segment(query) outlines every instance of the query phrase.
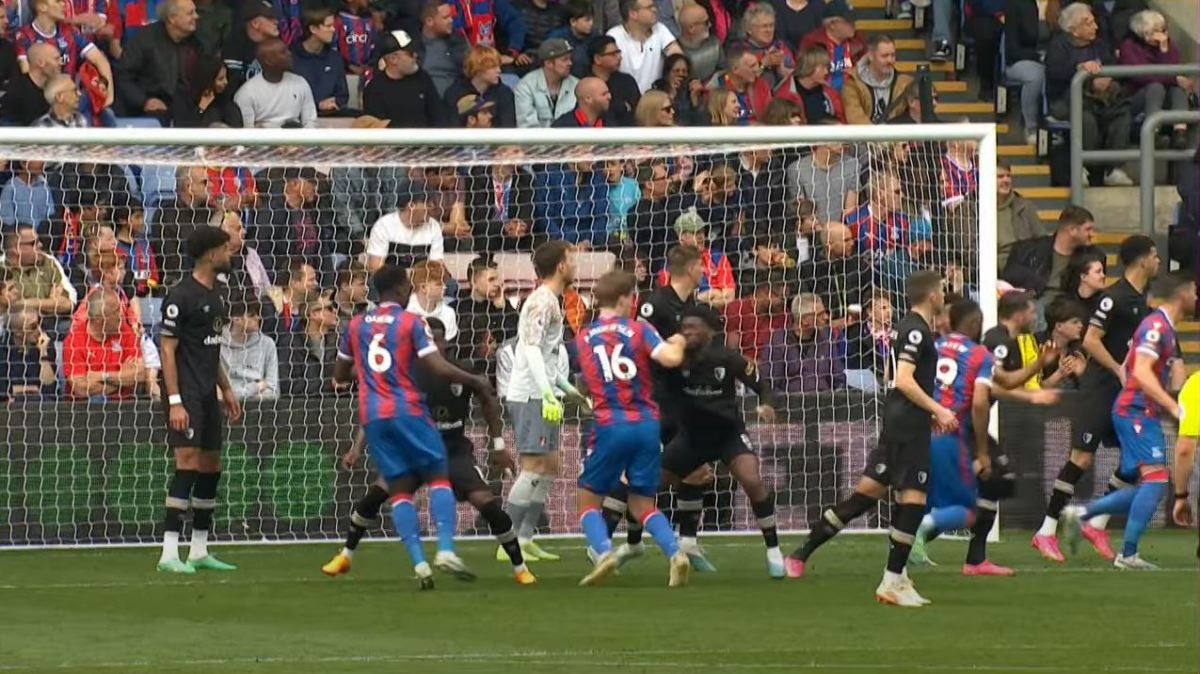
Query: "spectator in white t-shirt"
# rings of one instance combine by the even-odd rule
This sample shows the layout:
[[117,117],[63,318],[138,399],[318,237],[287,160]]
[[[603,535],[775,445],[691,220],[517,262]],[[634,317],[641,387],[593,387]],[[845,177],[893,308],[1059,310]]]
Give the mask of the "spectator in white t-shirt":
[[444,257],[444,247],[442,225],[429,215],[428,197],[424,191],[416,188],[409,191],[404,191],[397,195],[397,210],[378,219],[370,230],[366,247],[368,271],[373,273],[386,263],[410,267],[423,260],[441,261]]
[[317,127],[317,112],[311,88],[305,79],[291,71],[293,63],[291,52],[281,39],[269,38],[258,46],[256,56],[263,70],[239,88],[233,100],[241,112],[245,128]]
[[447,272],[443,262],[425,260],[414,264],[410,271],[412,290],[407,310],[423,318],[437,318],[444,326],[446,342],[453,342],[459,333],[456,311],[445,302]]
[[655,81],[662,77],[663,60],[668,54],[683,53],[673,34],[659,19],[657,6],[654,0],[621,0],[620,5],[623,23],[609,30],[607,34],[613,38],[622,55],[621,71],[631,75],[637,81],[640,92],[644,93],[650,89]]

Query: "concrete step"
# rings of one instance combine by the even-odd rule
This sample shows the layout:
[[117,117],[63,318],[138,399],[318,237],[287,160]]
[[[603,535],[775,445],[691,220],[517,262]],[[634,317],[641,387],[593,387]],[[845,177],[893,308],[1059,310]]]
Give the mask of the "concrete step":
[[882,10],[886,9],[887,0],[856,0],[853,4],[855,10],[857,11],[867,9],[877,9]]
[[968,90],[968,82],[960,80],[958,81],[942,80],[932,82],[935,90],[940,93],[966,93]]
[[1036,157],[1036,148],[1032,145],[1000,145],[997,150],[998,156],[1009,157]]
[[1021,194],[1029,199],[1068,199],[1070,196],[1070,189],[1065,187],[1032,187],[1022,189]]
[[[1050,174],[1050,167],[1046,165],[1036,164],[1028,164],[1024,165],[1012,165],[1012,176],[1043,176],[1048,177]],[[998,129],[1002,126],[1007,127],[1006,123],[1005,125],[997,125]]]
[[1061,213],[1061,209],[1039,209],[1037,212],[1040,219],[1045,222],[1057,222],[1058,219]]
[[971,115],[986,116],[990,122],[994,115],[994,104],[985,102],[948,102],[942,101],[934,108],[939,115]]
[[[908,33],[912,31],[912,20],[890,19],[860,19],[855,21],[855,28],[859,31],[865,32],[876,31],[880,31],[892,33]],[[859,3],[855,3],[856,9],[861,5]]]
[[896,67],[898,71],[906,73],[913,73],[917,71],[918,66],[924,64],[929,66],[931,72],[938,73],[954,73],[954,64],[951,62],[936,63],[924,61],[904,61],[896,63]]

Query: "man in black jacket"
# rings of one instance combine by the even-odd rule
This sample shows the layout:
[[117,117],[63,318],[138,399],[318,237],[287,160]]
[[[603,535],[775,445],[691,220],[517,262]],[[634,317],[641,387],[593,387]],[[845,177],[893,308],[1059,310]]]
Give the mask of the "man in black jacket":
[[48,112],[49,108],[43,89],[50,80],[62,74],[60,50],[52,43],[39,43],[30,47],[27,53],[28,72],[23,74],[18,72],[9,81],[8,87],[0,101],[0,118],[6,123],[18,126],[29,126],[35,120]]
[[464,189],[466,214],[475,238],[475,252],[532,251],[536,242],[532,229],[534,196],[532,175],[518,166],[523,154],[518,147],[501,147],[496,150],[491,165],[472,169],[468,175]]
[[136,32],[129,41],[116,68],[118,102],[124,115],[133,116],[148,115],[170,120],[175,92],[181,90],[187,72],[199,53],[199,46],[194,36],[198,18],[193,0],[168,0],[158,6],[160,20]]
[[375,44],[374,55],[377,60],[382,60],[385,67],[377,71],[363,92],[364,114],[388,120],[390,128],[433,128],[446,126],[447,116],[433,80],[419,65],[417,45],[405,31],[393,31],[379,36]]
[[640,90],[635,79],[630,75],[620,70],[622,57],[620,49],[613,38],[606,34],[595,38],[590,42],[588,48],[591,64],[588,74],[605,82],[611,95],[611,102],[605,123],[610,126],[634,126],[634,112],[641,97]]
[[1056,229],[1053,234],[1024,241],[1015,245],[1001,274],[1002,279],[1013,285],[1034,292],[1047,303],[1061,292],[1062,273],[1067,267],[1072,254],[1092,247],[1095,230],[1094,216],[1087,209],[1072,205],[1064,208],[1060,215]]

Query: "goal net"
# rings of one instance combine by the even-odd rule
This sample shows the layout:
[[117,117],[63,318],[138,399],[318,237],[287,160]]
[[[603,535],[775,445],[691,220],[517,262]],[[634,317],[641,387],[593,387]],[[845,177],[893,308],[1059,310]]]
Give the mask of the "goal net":
[[[539,242],[558,237],[577,243],[578,280],[563,298],[568,333],[578,331],[593,315],[589,288],[601,274],[617,266],[635,272],[643,295],[669,280],[665,256],[675,244],[700,248],[704,267],[697,298],[723,313],[725,343],[756,362],[766,383],[781,395],[773,424],[757,420],[753,395],[744,396],[748,436],[777,501],[780,529],[801,531],[853,488],[878,433],[883,399],[895,368],[892,328],[905,311],[904,279],[917,268],[942,270],[949,290],[979,300],[992,320],[995,296],[995,137],[992,125],[958,124],[902,127],[788,127],[460,132],[326,129],[316,133],[291,130],[0,129],[0,155],[8,162],[0,209],[5,239],[0,267],[5,405],[0,408],[0,546],[145,544],[160,540],[165,489],[172,468],[158,381],[161,298],[191,267],[183,241],[196,227],[222,227],[232,236],[233,268],[227,280],[222,361],[245,407],[244,419],[227,429],[214,535],[220,541],[324,540],[340,537],[352,503],[374,478],[367,460],[347,468],[340,460],[356,433],[355,396],[330,384],[336,339],[351,315],[371,302],[370,271],[381,260],[421,271],[410,309],[443,321],[454,358],[502,380],[522,298],[536,285],[529,253]],[[545,534],[577,534],[573,495],[588,419],[569,407],[562,442],[562,472],[546,506]],[[717,466],[701,524],[704,532],[757,530],[749,505],[727,472]],[[464,505],[458,521],[461,535],[487,534]],[[483,424],[468,424],[485,471]],[[885,507],[855,527],[885,527]],[[489,477],[500,494],[510,481],[494,471]]]

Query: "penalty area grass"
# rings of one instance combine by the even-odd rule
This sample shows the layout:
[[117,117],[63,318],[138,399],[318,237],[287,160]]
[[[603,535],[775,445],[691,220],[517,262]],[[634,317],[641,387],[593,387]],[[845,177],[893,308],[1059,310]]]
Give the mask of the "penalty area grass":
[[[1085,548],[1063,565],[1042,561],[1028,545],[1029,532],[1007,530],[989,557],[1019,570],[1014,578],[967,578],[959,575],[965,542],[936,541],[929,554],[942,565],[909,572],[932,606],[916,610],[881,606],[872,599],[887,552],[883,537],[843,535],[815,555],[803,580],[768,580],[760,537],[707,537],[705,546],[719,573],[693,574],[689,588],[667,589],[665,560],[656,549],[595,589],[576,587],[587,568],[580,540],[547,541],[543,547],[563,553],[562,561],[530,564],[540,583],[519,588],[488,542],[462,543],[459,551],[480,577],[474,584],[439,575],[434,592],[417,592],[402,545],[390,541],[362,545],[351,574],[331,580],[318,571],[338,545],[214,546],[222,558],[241,566],[237,572],[175,577],[155,572],[156,549],[0,551],[0,672],[251,674],[504,673],[669,673],[808,672],[1180,673],[1197,671],[1197,567],[1193,532],[1153,530],[1143,539],[1143,556],[1162,565],[1161,572],[1117,571]],[[785,552],[798,542],[798,536],[785,536]]]

